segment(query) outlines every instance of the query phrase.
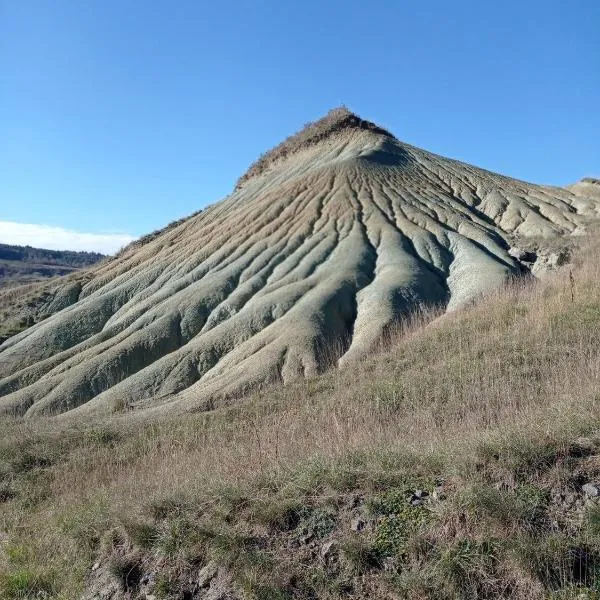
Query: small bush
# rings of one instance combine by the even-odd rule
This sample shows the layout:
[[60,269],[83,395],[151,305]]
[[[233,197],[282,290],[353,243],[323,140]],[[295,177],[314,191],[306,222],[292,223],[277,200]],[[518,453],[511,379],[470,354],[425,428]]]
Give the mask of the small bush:
[[518,481],[526,481],[533,476],[545,472],[555,464],[563,449],[558,441],[547,440],[543,441],[523,435],[512,435],[500,439],[481,442],[477,448],[477,455],[485,467],[504,470]]
[[409,503],[409,498],[416,487],[398,488],[376,498],[369,503],[369,510],[378,517],[378,522],[375,537],[375,547],[382,556],[403,555],[406,550],[408,541],[431,518],[431,512],[425,504],[413,505]]
[[548,495],[545,491],[531,484],[520,484],[514,491],[507,489],[498,489],[485,484],[475,483],[462,494],[459,501],[470,514],[490,524],[494,523],[506,528],[513,529],[519,527],[527,529],[532,529],[543,524],[543,519],[547,507]]
[[600,537],[600,505],[595,504],[590,507],[586,511],[583,525],[585,530],[593,536],[597,536]]
[[530,538],[520,544],[519,549],[523,564],[528,566],[544,584],[547,589],[556,591],[575,585],[600,590],[600,555],[597,548],[590,545],[585,541],[563,534],[554,534],[541,539]]
[[155,520],[161,520],[176,517],[180,517],[190,510],[189,501],[180,496],[176,495],[177,496],[161,496],[154,499],[147,503],[144,508],[146,513]]
[[376,547],[363,537],[358,535],[350,535],[342,540],[340,544],[340,549],[347,565],[351,573],[358,575],[363,575],[371,570],[380,567],[381,555],[377,547]]
[[255,502],[250,510],[249,517],[251,521],[255,521],[269,527],[271,530],[284,532],[292,530],[299,524],[303,508],[298,499],[290,498],[272,498]]
[[96,551],[105,532],[109,530],[111,526],[111,517],[108,505],[103,500],[91,501],[79,506],[75,506],[67,508],[59,521],[59,525],[62,531],[75,541],[79,550],[83,550],[91,553]]
[[308,536],[312,536],[317,540],[322,539],[329,535],[335,529],[336,523],[335,515],[331,510],[319,508],[312,508],[304,507],[300,512],[300,521],[296,529],[297,533],[297,537]]
[[481,592],[490,585],[489,581],[495,578],[495,569],[497,564],[496,549],[495,544],[491,541],[481,542],[469,539],[462,539],[441,550],[439,557],[434,567],[436,576],[442,584],[454,590],[458,597],[465,598],[474,598],[485,597]]
[[168,557],[172,557],[195,548],[202,543],[205,537],[204,530],[192,521],[184,517],[178,517],[174,519],[165,521],[161,527],[156,529],[152,542],[155,547]]
[[36,572],[27,568],[21,568],[7,573],[0,573],[0,587],[1,597],[5,600],[30,600],[34,598],[50,598],[55,591],[53,580],[47,573]]
[[118,442],[121,436],[116,430],[106,426],[87,429],[85,432],[85,437],[91,442],[100,446],[114,447],[115,443]]
[[531,529],[543,525],[543,521],[547,510],[549,497],[548,492],[532,484],[522,484],[517,487],[515,492],[518,504],[520,523],[526,528]]
[[158,533],[157,528],[155,525],[144,522],[140,522],[126,519],[123,523],[123,526],[127,534],[131,540],[138,548],[145,549],[152,548],[158,539]]

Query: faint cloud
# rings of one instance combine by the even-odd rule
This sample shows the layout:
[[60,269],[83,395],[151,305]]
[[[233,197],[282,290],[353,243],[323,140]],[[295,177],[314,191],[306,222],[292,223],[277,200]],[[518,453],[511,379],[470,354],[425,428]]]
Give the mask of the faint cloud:
[[93,251],[105,254],[113,254],[136,238],[128,234],[116,233],[83,233],[53,226],[0,221],[0,242],[15,245],[27,245],[39,248],[57,250]]

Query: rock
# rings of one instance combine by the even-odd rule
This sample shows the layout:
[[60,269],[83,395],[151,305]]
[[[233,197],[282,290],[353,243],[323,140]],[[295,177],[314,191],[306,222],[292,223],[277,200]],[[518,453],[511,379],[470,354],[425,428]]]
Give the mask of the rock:
[[354,531],[358,532],[362,531],[365,527],[366,525],[366,521],[359,517],[356,518],[351,521],[351,530]]
[[413,493],[408,499],[409,504],[416,506],[423,505],[427,497],[429,497],[429,493],[425,490],[416,489]]
[[314,534],[313,532],[309,532],[302,536],[301,536],[300,540],[299,540],[301,544],[307,544],[311,542],[314,538]]
[[446,498],[446,494],[445,494],[443,485],[441,485],[435,487],[432,494],[432,498],[435,500],[443,500]]
[[585,437],[580,437],[574,441],[571,445],[569,449],[572,456],[579,457],[583,457],[588,456],[594,453],[596,449],[596,445],[594,441],[589,438]]
[[157,599],[156,595],[152,594],[146,594],[145,597],[146,600],[157,600]]
[[600,496],[600,486],[596,484],[588,483],[586,483],[586,484],[582,486],[582,491],[589,497],[596,497]]
[[333,541],[326,542],[321,548],[320,554],[323,559],[328,560],[334,556],[337,552],[338,547],[336,542],[332,540]]
[[140,580],[140,584],[143,586],[147,586],[152,584],[154,583],[155,575],[152,571],[143,575]]
[[552,271],[569,262],[569,252],[566,248],[555,252],[545,252],[540,254],[533,267],[533,271],[542,273],[546,271]]
[[207,587],[217,574],[218,570],[218,566],[214,561],[210,561],[209,563],[200,570],[198,574],[197,583],[200,588]]
[[95,563],[94,563],[91,569],[93,571],[99,570],[100,564],[101,563],[97,562]]
[[233,597],[228,594],[228,590],[224,588],[218,587],[211,587],[204,597],[204,600],[227,600]]
[[534,252],[521,249],[522,248],[514,247],[509,249],[508,254],[516,259],[521,262],[534,263],[537,259],[537,254]]
[[382,564],[382,569],[387,572],[394,572],[398,570],[398,566],[397,559],[394,557],[387,557],[385,558],[384,558],[381,564]]
[[547,261],[550,266],[554,268],[561,266],[567,263],[569,258],[567,250],[563,250],[558,252],[553,252],[548,254]]

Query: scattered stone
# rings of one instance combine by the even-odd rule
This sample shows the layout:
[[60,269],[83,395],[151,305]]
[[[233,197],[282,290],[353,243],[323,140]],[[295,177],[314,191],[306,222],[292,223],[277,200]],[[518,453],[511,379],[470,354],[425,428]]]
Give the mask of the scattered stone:
[[223,588],[216,586],[218,587],[211,587],[204,597],[204,600],[227,600],[232,597],[228,593],[227,588]]
[[425,490],[415,490],[411,496],[407,499],[410,505],[417,506],[424,504],[426,500],[429,496],[429,492]]
[[356,518],[351,521],[351,530],[354,531],[358,532],[362,531],[365,527],[366,525],[366,521],[359,517]]
[[146,594],[145,597],[146,600],[157,600],[157,599],[156,595],[152,594]]
[[314,538],[314,533],[312,532],[307,532],[307,533],[300,537],[300,543],[303,544],[307,544],[311,542]]
[[99,570],[100,564],[101,563],[97,562],[95,563],[94,563],[91,569],[93,571]]
[[582,486],[582,491],[589,497],[596,497],[600,496],[600,486],[596,484],[588,483],[586,483],[586,484]]
[[209,563],[200,570],[198,574],[197,583],[200,588],[207,587],[217,574],[218,570],[218,566],[214,561],[210,561]]
[[521,262],[534,263],[537,259],[537,254],[534,252],[521,249],[522,248],[514,247],[509,249],[508,254],[516,259]]
[[549,265],[555,268],[563,265],[567,263],[569,258],[568,251],[564,250],[560,250],[562,251],[550,253],[548,256],[547,261]]
[[446,494],[445,494],[443,485],[440,485],[435,487],[432,493],[432,498],[435,500],[443,500],[446,498]]
[[577,457],[583,457],[588,456],[594,453],[596,449],[596,445],[594,441],[589,438],[585,437],[580,437],[573,442],[570,447],[570,455]]
[[320,555],[325,560],[331,559],[333,555],[337,553],[337,542],[333,541],[326,542],[321,548]]
[[141,585],[146,586],[151,585],[154,581],[155,576],[152,572],[143,575],[140,580]]
[[384,558],[381,564],[382,565],[382,569],[386,572],[396,572],[398,569],[398,565],[397,561],[395,557],[387,557],[385,558]]

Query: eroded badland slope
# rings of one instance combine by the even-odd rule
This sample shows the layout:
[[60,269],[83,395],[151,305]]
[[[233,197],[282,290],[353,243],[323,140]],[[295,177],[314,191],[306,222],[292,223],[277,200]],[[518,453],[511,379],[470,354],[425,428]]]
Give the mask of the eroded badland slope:
[[580,233],[600,215],[595,183],[587,181],[568,189],[528,184],[426,152],[398,141],[390,133],[339,108],[260,158],[238,182],[234,192],[223,201],[125,249],[119,256],[55,290],[59,311],[0,345],[0,410],[6,414],[33,415],[108,413],[125,409],[162,406],[180,410],[205,409],[267,383],[315,375],[332,363],[344,366],[367,355],[390,327],[422,305],[454,310],[481,294],[538,265],[535,254],[510,250],[514,246],[554,244],[565,237]]

